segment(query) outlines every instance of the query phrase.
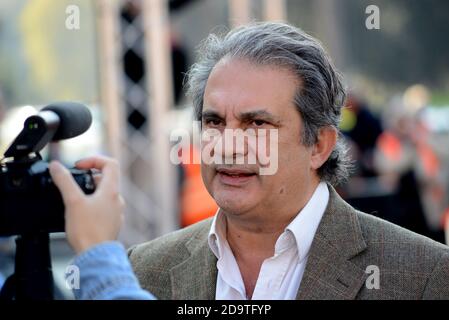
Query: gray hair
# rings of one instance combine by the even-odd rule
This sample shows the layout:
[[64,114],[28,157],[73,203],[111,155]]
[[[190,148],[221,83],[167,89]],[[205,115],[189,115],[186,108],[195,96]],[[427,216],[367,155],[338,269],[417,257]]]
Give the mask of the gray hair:
[[[294,98],[294,102],[303,120],[302,144],[310,146],[317,142],[319,130],[325,127],[332,127],[338,130],[341,114],[346,95],[341,78],[319,41],[315,39],[298,28],[284,23],[265,22],[251,24],[234,29],[223,37],[212,34],[205,39],[200,47],[199,54],[199,61],[191,67],[187,75],[187,94],[192,99],[197,120],[201,120],[204,94],[209,75],[216,64],[225,57],[234,58],[242,58],[259,65],[275,65],[288,68],[298,77],[298,89]],[[348,178],[351,165],[344,142],[339,137],[335,146],[327,161],[317,171],[319,177],[326,182],[335,185],[344,181]]]

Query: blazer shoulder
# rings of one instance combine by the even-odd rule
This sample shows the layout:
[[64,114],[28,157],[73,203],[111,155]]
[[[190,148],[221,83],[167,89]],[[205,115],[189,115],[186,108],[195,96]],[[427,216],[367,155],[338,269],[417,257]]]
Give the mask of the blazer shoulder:
[[360,291],[358,299],[449,299],[449,247],[401,227],[374,216],[357,211],[357,215],[363,238],[366,244],[365,250],[351,260],[364,270],[369,266],[377,266],[380,278],[380,290],[371,290],[365,289]]
[[207,240],[207,236],[212,222],[212,217],[195,224],[160,237],[145,243],[136,245],[128,249],[128,256],[134,268],[139,269],[139,266],[145,266],[145,268],[153,268],[151,267],[166,269],[171,265],[176,265],[188,257],[189,253],[186,246],[190,241],[199,240]]
[[432,269],[442,257],[449,254],[449,247],[440,243],[377,217],[358,211],[357,212],[363,235],[368,247],[374,247],[382,251],[382,255],[398,260],[406,261],[420,265],[427,264]]
[[445,300],[449,299],[449,254],[446,254],[440,259],[433,271],[432,274],[427,282],[422,298],[424,299],[437,300]]

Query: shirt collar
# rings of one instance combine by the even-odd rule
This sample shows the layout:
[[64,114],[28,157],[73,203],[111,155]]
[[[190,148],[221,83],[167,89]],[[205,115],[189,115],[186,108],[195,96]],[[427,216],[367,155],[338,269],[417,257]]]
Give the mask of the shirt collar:
[[298,250],[299,261],[301,261],[308,256],[314,237],[326,208],[329,200],[329,191],[325,182],[320,182],[312,196],[306,205],[286,228],[286,230],[290,231],[294,236]]
[[[298,250],[299,261],[302,261],[308,254],[317,229],[329,201],[329,191],[325,182],[320,182],[316,189],[304,208],[302,209],[285,229],[285,232],[281,235],[276,243],[275,252],[285,250],[285,238],[289,238],[292,233]],[[224,246],[226,243],[226,221],[222,212],[218,209],[212,222],[208,237],[208,245],[218,260],[223,254]]]
[[214,254],[219,260],[222,255],[223,249],[224,239],[226,239],[226,221],[224,216],[221,212],[219,207],[213,219],[210,230],[208,236],[208,243],[210,248]]

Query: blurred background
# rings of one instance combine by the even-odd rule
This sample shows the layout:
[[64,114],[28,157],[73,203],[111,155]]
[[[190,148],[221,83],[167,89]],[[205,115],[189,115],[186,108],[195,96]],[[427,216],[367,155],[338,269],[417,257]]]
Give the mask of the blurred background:
[[[186,163],[175,165],[170,162],[170,133],[179,128],[192,132],[194,128],[191,104],[185,96],[182,87],[184,74],[196,58],[196,46],[211,32],[222,33],[232,27],[252,21],[279,20],[290,22],[321,40],[344,76],[349,93],[341,124],[342,137],[347,140],[355,165],[351,179],[337,189],[345,199],[357,208],[444,243],[449,209],[449,2],[441,0],[162,0],[0,0],[0,150],[2,154],[21,129],[24,120],[44,106],[55,101],[79,101],[89,106],[94,118],[93,126],[83,135],[46,148],[43,155],[47,160],[57,158],[70,167],[78,159],[95,154],[105,154],[119,159],[122,172],[122,192],[127,203],[126,221],[119,239],[127,246],[146,241],[213,215],[217,208],[203,186],[198,165]],[[62,234],[53,234],[51,244],[55,280],[58,288],[57,298],[72,298],[64,283],[65,269],[73,255]],[[0,239],[0,273],[7,277],[14,269],[14,241],[10,238]],[[375,12],[366,9],[375,4],[379,14],[378,28],[368,28]],[[198,145],[193,141],[181,151],[197,157]]]

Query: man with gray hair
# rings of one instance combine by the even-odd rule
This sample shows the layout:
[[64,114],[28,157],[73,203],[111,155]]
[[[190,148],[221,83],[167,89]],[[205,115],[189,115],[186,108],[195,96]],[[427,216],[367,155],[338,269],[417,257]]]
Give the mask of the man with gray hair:
[[[339,75],[319,42],[299,29],[283,23],[256,23],[235,29],[222,38],[211,34],[202,45],[199,62],[192,67],[188,75],[188,91],[193,101],[197,119],[201,121],[202,131],[213,129],[222,132],[227,129],[275,129],[278,133],[278,170],[273,176],[258,175],[258,165],[240,164],[227,165],[202,163],[202,174],[205,185],[219,207],[216,217],[130,249],[129,256],[140,284],[160,299],[420,299],[449,298],[449,251],[447,247],[382,220],[357,211],[341,199],[332,186],[348,177],[348,162],[342,141],[338,137],[338,125],[346,93]],[[249,148],[228,150],[226,146],[215,150],[217,158],[247,157]],[[202,142],[202,149],[209,144]]]
[[[207,189],[220,208],[214,217],[157,239],[131,248],[128,253],[134,272],[142,287],[161,299],[449,299],[449,252],[448,247],[367,214],[357,211],[339,197],[333,187],[348,177],[348,162],[343,144],[339,138],[338,127],[345,94],[341,79],[319,42],[299,29],[284,23],[256,23],[235,29],[222,38],[211,34],[203,44],[199,62],[193,66],[188,75],[188,88],[203,135],[201,145],[202,155],[214,159],[201,162],[202,178]],[[70,242],[81,255],[77,261],[84,268],[85,283],[96,289],[85,297],[105,297],[97,292],[106,291],[109,297],[114,288],[123,288],[120,297],[152,298],[139,289],[123,253],[116,243],[106,242],[114,239],[118,231],[121,210],[112,173],[117,177],[116,166],[110,159],[96,159],[77,164],[84,170],[95,164],[109,174],[108,183],[102,183],[116,204],[103,197],[103,193],[90,199],[73,189],[77,186],[53,164],[50,169],[56,183],[61,190],[66,206],[67,233]],[[247,141],[243,146],[228,140],[229,132],[250,132],[249,136],[259,141],[256,148]],[[261,174],[263,166],[258,148],[269,152],[269,161],[277,161],[277,170],[271,174]],[[107,267],[108,261],[115,262],[115,272],[93,272],[95,266]],[[104,285],[99,285],[93,280],[102,278]],[[256,162],[247,161],[256,153]],[[114,258],[106,259],[108,251]],[[111,213],[105,216],[102,208]],[[99,264],[93,258],[102,259]]]

